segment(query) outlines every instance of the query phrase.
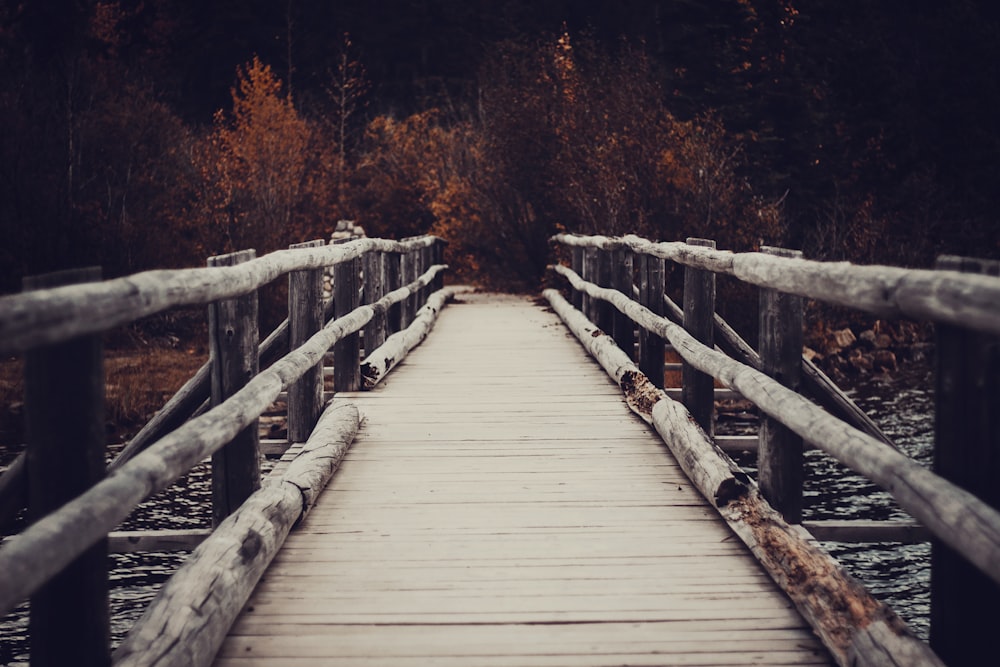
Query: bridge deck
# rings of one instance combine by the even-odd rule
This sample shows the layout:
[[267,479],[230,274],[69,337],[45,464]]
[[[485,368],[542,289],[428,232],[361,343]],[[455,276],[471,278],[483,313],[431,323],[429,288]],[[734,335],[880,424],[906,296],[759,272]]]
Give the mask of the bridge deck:
[[553,314],[523,298],[469,296],[445,309],[430,337],[375,391],[341,396],[358,404],[366,420],[342,467],[302,526],[292,533],[222,646],[216,665],[236,667],[255,665],[663,665],[830,664],[827,654],[796,611],[686,479],[655,433],[628,411],[615,384],[584,353]]

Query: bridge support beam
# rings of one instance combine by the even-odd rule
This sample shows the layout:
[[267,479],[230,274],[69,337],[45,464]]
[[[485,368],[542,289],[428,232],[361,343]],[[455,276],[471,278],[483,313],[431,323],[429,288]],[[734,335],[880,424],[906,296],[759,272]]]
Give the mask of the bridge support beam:
[[[208,312],[211,362],[211,406],[217,406],[246,385],[259,371],[258,344],[259,340],[258,319],[258,293],[254,291],[244,296],[218,301],[209,305]],[[258,420],[254,420],[229,443],[212,455],[212,491],[213,525],[218,525],[244,502],[260,485],[260,454]],[[256,258],[255,250],[246,250],[209,258],[208,267],[234,266]]]
[[[639,303],[657,315],[663,315],[665,311],[664,299],[665,279],[665,260],[644,253],[639,255],[638,277],[639,283]],[[657,388],[664,389],[664,365],[665,345],[663,339],[658,335],[640,326],[639,333],[639,369]]]
[[[65,342],[28,351],[25,355],[25,389],[27,445],[26,456],[29,521],[37,521],[85,491],[104,477],[104,456],[105,448],[103,350],[101,334],[79,337]],[[31,597],[29,627],[32,665],[44,667],[71,664],[92,667],[110,664],[110,626],[108,600],[108,544],[105,538],[83,553]],[[102,271],[97,267],[24,278],[23,285],[26,291],[100,280]]]
[[[934,468],[936,473],[977,496],[992,507],[1000,509],[1000,409],[1000,338],[952,325],[938,324],[936,328],[937,339]],[[931,577],[931,613],[930,644],[935,651],[948,665],[977,664],[996,651],[994,635],[1000,623],[1000,586],[955,551],[938,540],[932,540]],[[1000,262],[942,256],[937,263],[937,269],[1000,275]]]
[[[699,341],[710,348],[714,348],[715,275],[712,271],[685,266],[683,306],[684,314],[684,328]],[[682,401],[702,429],[711,437],[714,433],[714,379],[685,362],[682,367]],[[714,240],[689,238],[685,241],[690,245],[713,248],[717,247]]]
[[[360,337],[357,332],[343,338],[334,345],[334,391],[358,391],[361,386],[360,363]],[[348,314],[360,305],[359,281],[360,275],[360,259],[349,259],[334,266],[334,292],[335,308],[334,317],[338,318]]]
[[[769,289],[761,289],[759,293],[759,351],[762,371],[776,381],[800,394],[803,339],[803,301],[801,297]],[[802,519],[803,501],[803,440],[778,420],[762,414],[758,438],[758,480],[764,497],[790,523],[800,523]],[[762,246],[761,252],[782,257],[802,257],[802,252]]]
[[[289,349],[293,350],[304,343],[323,326],[323,269],[290,272],[288,297],[289,319]],[[323,370],[321,362],[308,371],[297,381],[288,387],[287,403],[288,427],[288,441],[292,443],[305,442],[315,425],[323,409]],[[291,249],[324,246],[323,239],[291,245]]]

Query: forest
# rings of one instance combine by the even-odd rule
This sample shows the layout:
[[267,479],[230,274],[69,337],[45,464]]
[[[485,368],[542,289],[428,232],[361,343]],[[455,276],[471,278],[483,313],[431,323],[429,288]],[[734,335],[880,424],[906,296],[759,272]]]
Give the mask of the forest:
[[768,244],[802,249],[811,258],[928,266],[939,253],[1000,257],[1000,39],[1000,3],[983,0],[652,0],[532,2],[528,0],[1,0],[0,10],[0,292],[17,291],[23,275],[98,263],[107,278],[151,268],[201,266],[209,255],[250,247],[261,253],[330,234],[338,219],[356,220],[370,235],[398,238],[429,232],[445,237],[456,278],[493,288],[532,289],[542,280],[553,232],[632,233],[666,241],[698,236],[716,239],[720,248],[744,251]]

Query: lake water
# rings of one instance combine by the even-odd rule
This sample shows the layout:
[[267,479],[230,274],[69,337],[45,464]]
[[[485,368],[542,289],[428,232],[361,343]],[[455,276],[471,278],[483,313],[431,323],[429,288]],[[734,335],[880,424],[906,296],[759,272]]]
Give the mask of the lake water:
[[[824,543],[824,547],[843,562],[847,570],[870,588],[874,594],[887,602],[923,639],[928,636],[930,545],[866,544],[844,544]],[[894,378],[869,378],[849,392],[906,453],[929,465],[932,456],[933,416],[932,376],[927,366],[914,366],[902,369]],[[885,519],[906,517],[887,495],[820,452],[807,451],[806,519],[850,518]],[[159,587],[177,568],[187,554],[150,553],[112,555],[111,583],[112,639],[116,646],[151,600]],[[127,523],[124,529],[208,527],[210,523],[208,470],[202,464],[178,482],[173,489],[144,504]],[[0,665],[27,663],[27,610],[25,604],[0,623]]]

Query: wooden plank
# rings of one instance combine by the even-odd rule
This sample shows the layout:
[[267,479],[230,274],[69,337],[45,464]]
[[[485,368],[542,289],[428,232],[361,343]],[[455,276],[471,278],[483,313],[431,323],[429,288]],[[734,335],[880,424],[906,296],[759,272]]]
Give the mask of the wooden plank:
[[[683,327],[696,340],[710,348],[714,347],[714,321],[716,294],[716,281],[714,272],[690,266],[685,266],[684,273],[683,302]],[[714,433],[714,378],[698,369],[683,359],[682,374],[682,402],[691,414],[697,424],[711,437]],[[689,238],[686,243],[696,247],[715,248],[715,241],[706,239]]]
[[469,295],[443,311],[432,335],[371,392],[339,393],[337,399],[355,401],[365,418],[354,446],[326,491],[268,569],[220,651],[216,664],[456,664],[538,665],[553,664],[745,664],[748,651],[762,664],[829,664],[829,657],[799,615],[686,479],[651,429],[630,414],[614,383],[566,335],[554,315],[521,298]]

